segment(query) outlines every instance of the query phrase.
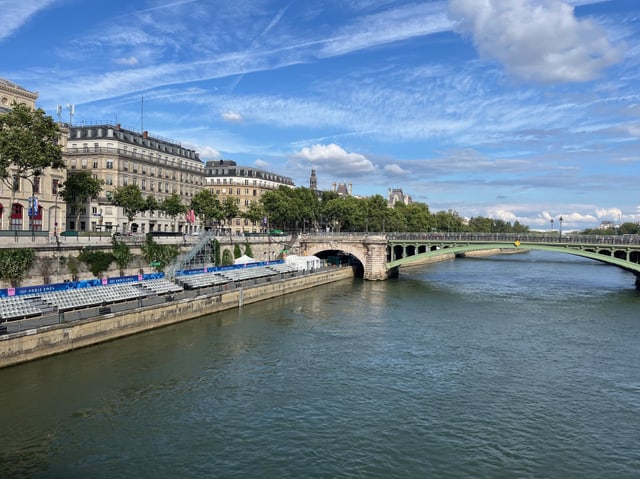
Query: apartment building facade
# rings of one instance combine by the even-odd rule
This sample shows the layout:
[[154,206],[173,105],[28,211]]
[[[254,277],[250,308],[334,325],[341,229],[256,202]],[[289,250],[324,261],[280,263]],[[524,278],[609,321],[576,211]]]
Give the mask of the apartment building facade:
[[[0,180],[0,230],[11,230],[49,231],[52,236],[59,233],[64,226],[64,221],[66,214],[66,206],[58,194],[58,188],[66,179],[67,175],[66,170],[46,168],[41,175],[30,180],[22,178],[15,178],[13,184],[13,193],[11,186]],[[38,94],[0,77],[0,115],[10,111],[13,104],[23,104],[35,110]],[[67,135],[66,125],[60,124],[61,136],[58,141],[64,151]]]
[[171,140],[150,136],[147,131],[140,132],[114,124],[72,125],[63,155],[69,172],[88,170],[95,177],[104,181],[103,189],[98,198],[94,198],[80,211],[79,224],[75,225],[76,213],[71,207],[66,219],[66,229],[82,231],[103,231],[126,234],[130,233],[169,232],[189,234],[199,228],[198,220],[183,216],[173,219],[160,210],[140,212],[130,224],[123,209],[112,204],[109,199],[109,193],[120,187],[132,184],[140,188],[144,196],[152,196],[160,203],[175,192],[180,196],[185,206],[189,205],[192,197],[204,186],[204,167],[197,152]]
[[[259,200],[264,193],[276,189],[282,185],[294,188],[295,184],[291,178],[249,166],[242,166],[231,160],[215,160],[206,162],[205,169],[204,187],[216,195],[219,201],[223,202],[230,197],[234,199],[241,212],[247,211],[251,203]],[[239,217],[232,219],[230,224],[224,224],[225,228],[230,230],[233,235],[241,235],[245,233],[258,233],[264,231],[265,226],[260,222],[252,222],[245,218]]]

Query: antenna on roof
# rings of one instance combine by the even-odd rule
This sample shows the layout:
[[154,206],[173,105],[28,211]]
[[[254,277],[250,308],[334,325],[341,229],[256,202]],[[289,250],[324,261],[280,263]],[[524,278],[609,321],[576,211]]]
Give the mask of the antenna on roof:
[[58,104],[56,112],[57,111],[58,120],[59,124],[61,122],[62,106]]
[[75,113],[75,105],[72,104],[68,104],[67,107],[69,110],[69,125],[72,126],[72,120]]

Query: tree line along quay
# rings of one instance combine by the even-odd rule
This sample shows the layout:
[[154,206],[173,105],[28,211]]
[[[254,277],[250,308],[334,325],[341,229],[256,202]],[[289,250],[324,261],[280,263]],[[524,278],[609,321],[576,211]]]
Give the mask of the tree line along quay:
[[[56,122],[41,109],[35,107],[36,94],[26,91],[9,109],[0,112],[0,178],[6,186],[0,195],[9,207],[0,209],[0,244],[4,250],[16,242],[21,246],[0,254],[0,282],[16,288],[24,278],[39,275],[45,283],[53,274],[75,277],[84,272],[100,275],[116,265],[122,271],[137,267],[165,269],[194,237],[206,231],[229,238],[233,247],[212,249],[221,255],[211,260],[214,265],[228,264],[238,252],[243,255],[246,240],[252,236],[273,233],[340,232],[391,233],[414,232],[506,233],[533,234],[527,225],[484,217],[463,218],[454,210],[432,212],[427,204],[414,201],[400,190],[389,190],[389,199],[377,194],[367,197],[353,196],[350,185],[338,185],[330,190],[318,190],[316,172],[312,170],[308,186],[295,187],[291,179],[279,174],[237,164],[230,160],[200,161],[198,153],[174,142],[115,124],[82,124]],[[608,230],[584,231],[599,234],[638,234],[638,224],[624,223]],[[44,241],[55,247],[51,255],[35,254],[25,244],[39,245]],[[90,241],[92,247],[74,251],[70,245],[74,239],[79,243]],[[131,238],[140,243],[140,254],[134,255],[130,250]],[[562,217],[549,227],[562,235]],[[175,245],[160,239],[173,235],[177,237]]]

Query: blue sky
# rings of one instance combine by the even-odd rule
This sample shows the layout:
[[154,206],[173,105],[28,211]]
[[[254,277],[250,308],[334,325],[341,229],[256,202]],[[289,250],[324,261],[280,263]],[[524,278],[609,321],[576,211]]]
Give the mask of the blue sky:
[[[332,0],[210,0],[0,0],[0,76],[40,94],[38,105],[56,118],[56,105],[75,104],[74,122],[114,122],[180,142],[199,151],[202,160],[224,158],[291,176],[298,185],[307,186],[311,169],[317,169],[319,187],[329,189],[334,182],[352,183],[354,195],[386,194],[389,187],[399,187],[435,211],[452,209],[467,217],[479,215],[524,223],[535,229],[550,229],[550,220],[562,217],[566,230],[598,226],[601,221],[640,221],[640,3],[636,0],[460,0],[438,1]],[[65,108],[61,120],[70,120]]]

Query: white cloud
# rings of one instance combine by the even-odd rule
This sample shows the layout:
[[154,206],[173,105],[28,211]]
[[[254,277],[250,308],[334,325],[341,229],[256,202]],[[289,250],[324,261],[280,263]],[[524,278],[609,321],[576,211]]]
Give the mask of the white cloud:
[[605,220],[613,221],[617,220],[621,217],[622,213],[621,209],[615,208],[602,208],[600,209],[596,209],[595,213],[598,218]]
[[611,44],[600,27],[591,20],[576,19],[572,6],[560,0],[484,0],[449,0],[449,16],[459,21],[458,28],[462,33],[469,33],[482,56],[498,60],[512,74],[527,80],[543,82],[577,82],[590,80],[597,77],[602,70],[618,61],[620,54]]
[[240,122],[244,119],[243,118],[240,114],[232,111],[229,111],[221,113],[221,116],[225,121],[230,122]]
[[49,5],[53,4],[55,0],[4,0],[1,7],[2,13],[2,21],[0,21],[0,40],[10,36],[28,22],[31,18],[42,10],[46,9]]
[[384,167],[384,172],[394,175],[407,175],[410,173],[409,172],[401,168],[399,165],[395,164],[389,164]]
[[268,169],[270,166],[270,164],[264,160],[258,159],[254,162],[254,164],[257,168],[264,169]]
[[218,159],[222,158],[220,152],[212,147],[208,146],[203,146],[205,147],[200,147],[198,150],[200,154],[200,158],[204,160],[212,160]]
[[330,173],[335,177],[346,177],[359,176],[371,173],[375,171],[375,165],[363,155],[358,153],[350,153],[334,143],[328,145],[317,144],[310,147],[305,147],[299,152],[294,154],[293,157],[307,162],[326,174]]
[[138,59],[134,56],[129,56],[131,57],[125,57],[119,58],[115,60],[115,63],[123,65],[130,65],[130,66],[139,64],[138,63]]

